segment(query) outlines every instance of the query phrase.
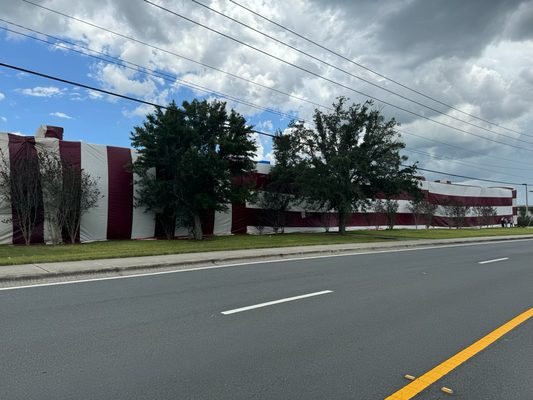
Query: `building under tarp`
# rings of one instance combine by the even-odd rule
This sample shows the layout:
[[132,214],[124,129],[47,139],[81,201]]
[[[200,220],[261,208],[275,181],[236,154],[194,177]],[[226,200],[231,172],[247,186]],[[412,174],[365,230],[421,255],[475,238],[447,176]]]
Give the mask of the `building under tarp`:
[[[0,150],[11,167],[24,157],[36,157],[41,150],[54,153],[64,160],[97,178],[101,196],[96,207],[83,214],[79,234],[79,242],[118,239],[141,239],[162,236],[162,232],[158,232],[155,215],[135,206],[136,178],[129,168],[136,157],[135,151],[129,148],[91,144],[83,142],[63,140],[63,128],[46,126],[39,127],[34,137],[8,133],[0,133]],[[490,225],[497,225],[503,217],[516,222],[516,190],[512,188],[469,186],[440,181],[431,182],[421,179],[420,184],[429,202],[442,206],[451,203],[469,206],[493,206],[497,215],[491,218]],[[228,210],[224,212],[208,212],[203,217],[204,234],[221,235],[270,232],[269,213],[254,203],[228,204]],[[286,215],[285,232],[335,231],[336,217],[334,213],[316,211],[300,205],[289,209]],[[0,201],[0,244],[23,243],[21,232],[13,213],[12,205]],[[347,229],[366,229],[386,226],[386,216],[367,211],[354,213],[349,217]],[[409,195],[397,197],[399,208],[396,217],[396,226],[413,228],[415,223],[414,215],[408,209]],[[31,243],[50,242],[50,228],[44,220],[44,213],[40,210]],[[270,168],[270,164],[258,163],[253,176],[260,192]],[[445,227],[453,225],[452,221],[439,206],[433,220],[434,227]],[[480,222],[471,209],[465,220],[465,226],[478,226]],[[176,236],[184,236],[188,234],[186,229],[176,228]],[[417,223],[424,224],[423,218]]]

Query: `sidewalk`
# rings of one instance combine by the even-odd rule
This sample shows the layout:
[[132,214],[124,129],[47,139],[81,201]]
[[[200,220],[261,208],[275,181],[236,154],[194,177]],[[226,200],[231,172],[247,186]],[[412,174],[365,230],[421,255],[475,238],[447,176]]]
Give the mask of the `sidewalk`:
[[501,236],[432,240],[410,240],[390,242],[361,243],[353,244],[318,245],[276,248],[218,251],[152,256],[81,261],[29,264],[9,266],[0,266],[0,282],[43,279],[58,277],[80,276],[94,274],[133,274],[142,270],[169,269],[190,269],[241,262],[248,262],[264,260],[297,258],[303,256],[310,256],[393,250],[419,247],[421,248],[442,245],[476,243],[499,241],[527,239],[533,239],[533,235],[518,235],[516,236]]

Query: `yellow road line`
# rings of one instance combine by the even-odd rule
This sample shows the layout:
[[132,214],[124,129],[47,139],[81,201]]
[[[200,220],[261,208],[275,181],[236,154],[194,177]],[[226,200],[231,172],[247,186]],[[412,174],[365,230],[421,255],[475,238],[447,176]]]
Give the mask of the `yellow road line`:
[[472,357],[496,341],[507,333],[532,317],[533,317],[533,308],[529,309],[493,331],[463,350],[419,377],[396,392],[386,398],[385,400],[407,400],[412,398],[432,384]]

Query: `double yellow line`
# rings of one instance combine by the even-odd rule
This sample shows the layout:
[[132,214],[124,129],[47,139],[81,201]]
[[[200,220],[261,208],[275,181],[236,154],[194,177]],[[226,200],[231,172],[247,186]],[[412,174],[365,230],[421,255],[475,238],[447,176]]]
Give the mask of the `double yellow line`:
[[384,400],[409,400],[466,361],[499,339],[510,331],[526,321],[533,316],[533,308],[530,309],[517,316],[458,353],[435,367],[388,397]]

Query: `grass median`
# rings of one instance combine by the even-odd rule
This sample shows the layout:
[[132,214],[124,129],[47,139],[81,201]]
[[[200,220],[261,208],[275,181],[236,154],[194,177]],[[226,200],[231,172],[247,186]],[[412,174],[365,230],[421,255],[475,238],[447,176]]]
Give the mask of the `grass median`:
[[197,252],[297,246],[354,243],[364,243],[386,241],[422,239],[442,239],[489,236],[533,234],[533,229],[521,228],[491,228],[487,229],[404,229],[352,231],[343,236],[335,233],[299,233],[268,235],[242,235],[213,237],[200,241],[186,239],[172,240],[131,240],[98,242],[70,245],[40,245],[24,246],[0,245],[0,265],[11,265],[35,263],[86,260],[186,253]]

